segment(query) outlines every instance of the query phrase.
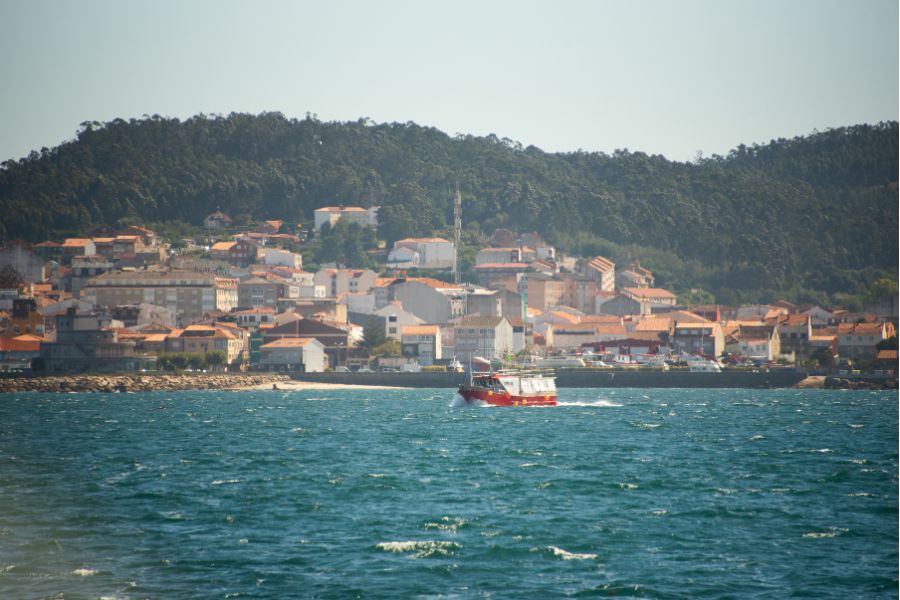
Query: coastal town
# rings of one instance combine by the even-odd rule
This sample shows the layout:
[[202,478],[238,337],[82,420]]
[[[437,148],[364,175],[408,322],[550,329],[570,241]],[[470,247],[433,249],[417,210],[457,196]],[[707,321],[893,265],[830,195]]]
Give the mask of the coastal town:
[[378,229],[378,207],[336,205],[317,208],[311,222],[291,225],[272,219],[238,226],[221,210],[208,214],[193,237],[167,240],[141,225],[99,226],[81,236],[30,244],[12,241],[0,247],[0,370],[14,373],[47,374],[178,372],[293,372],[440,371],[461,369],[475,361],[506,365],[579,367],[599,369],[661,369],[703,361],[718,368],[753,369],[798,368],[896,379],[897,292],[865,305],[863,312],[785,302],[736,306],[684,304],[672,291],[656,286],[654,275],[637,257],[622,265],[602,256],[565,256],[535,233],[498,229],[474,257],[474,281],[460,281],[458,241],[435,237],[401,239],[373,254],[378,269],[349,268],[341,264],[324,264],[314,271],[304,270],[303,248],[340,222]]

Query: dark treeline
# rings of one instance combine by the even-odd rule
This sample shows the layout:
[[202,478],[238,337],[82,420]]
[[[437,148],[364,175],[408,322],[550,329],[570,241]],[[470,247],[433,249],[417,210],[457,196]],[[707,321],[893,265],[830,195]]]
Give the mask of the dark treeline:
[[310,220],[315,207],[338,204],[382,205],[380,237],[389,241],[412,235],[449,234],[452,221],[450,190],[458,183],[463,195],[466,236],[488,235],[497,227],[538,232],[563,251],[582,254],[604,254],[620,262],[636,256],[657,273],[659,282],[687,294],[694,287],[722,302],[765,300],[777,294],[799,301],[827,302],[842,294],[863,294],[879,276],[896,277],[898,249],[898,127],[896,122],[848,127],[736,149],[725,155],[679,164],[661,156],[620,150],[612,154],[580,152],[551,154],[494,136],[448,135],[436,129],[410,123],[376,124],[366,119],[346,123],[288,119],[276,112],[258,115],[198,116],[185,121],[154,116],[138,120],[83,123],[75,140],[2,164],[0,171],[0,237],[37,242],[82,233],[99,223],[183,221],[197,225],[216,207],[240,219]]

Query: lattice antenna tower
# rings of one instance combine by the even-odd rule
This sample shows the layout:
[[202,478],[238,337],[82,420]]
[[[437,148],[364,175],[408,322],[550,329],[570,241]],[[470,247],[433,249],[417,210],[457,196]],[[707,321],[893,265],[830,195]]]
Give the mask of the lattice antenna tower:
[[460,284],[460,276],[459,261],[461,237],[462,221],[461,195],[459,189],[459,185],[457,181],[456,185],[454,199],[454,239],[455,243],[454,252],[454,260],[453,264],[454,280],[456,284]]

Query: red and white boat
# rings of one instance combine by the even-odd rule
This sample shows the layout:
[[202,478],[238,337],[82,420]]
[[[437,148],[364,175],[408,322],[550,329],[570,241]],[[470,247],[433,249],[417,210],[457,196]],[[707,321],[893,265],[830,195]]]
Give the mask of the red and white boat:
[[557,406],[557,394],[555,378],[552,374],[536,371],[494,371],[473,373],[468,383],[459,386],[458,394],[466,404],[478,404],[485,403],[498,406]]

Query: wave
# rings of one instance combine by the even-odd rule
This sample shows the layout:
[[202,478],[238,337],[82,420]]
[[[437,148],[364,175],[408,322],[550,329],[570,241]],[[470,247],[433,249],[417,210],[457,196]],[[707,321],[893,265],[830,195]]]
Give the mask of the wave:
[[400,541],[380,542],[375,544],[375,548],[386,552],[399,553],[412,553],[412,558],[426,558],[434,556],[447,556],[452,552],[461,548],[462,546],[456,542],[435,540],[421,540],[419,541]]
[[540,548],[532,548],[532,551],[538,552],[541,551],[548,551],[554,556],[564,560],[590,560],[597,559],[597,554],[589,553],[578,553],[570,552],[556,546],[551,545]]
[[222,480],[213,480],[210,485],[217,486],[227,484],[234,484],[239,483],[242,481],[239,479],[226,479]]
[[834,527],[830,527],[828,532],[814,532],[804,533],[802,536],[803,538],[812,539],[833,538],[838,536],[849,531],[848,529],[844,528]]
[[72,574],[77,576],[86,577],[95,575],[97,572],[96,570],[88,568],[80,568],[72,571]]

